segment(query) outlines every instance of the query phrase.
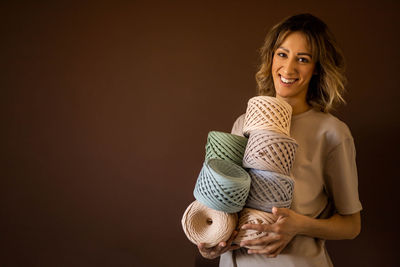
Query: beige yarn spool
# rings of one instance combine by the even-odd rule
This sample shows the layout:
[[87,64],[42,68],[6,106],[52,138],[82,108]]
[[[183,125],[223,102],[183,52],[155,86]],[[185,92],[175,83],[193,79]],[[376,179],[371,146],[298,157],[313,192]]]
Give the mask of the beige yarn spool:
[[208,248],[215,246],[220,242],[228,240],[236,227],[238,217],[236,213],[231,214],[211,209],[196,200],[189,205],[185,211],[181,221],[183,229],[188,239],[193,243],[197,245],[200,243],[205,243],[205,247]]
[[292,111],[292,107],[286,102],[275,97],[265,96],[257,96],[252,98],[248,102],[244,123],[243,134],[248,137],[252,131],[256,130],[261,129],[269,130],[279,132],[290,136],[290,130]]
[[263,130],[254,130],[250,135],[243,159],[243,167],[276,172],[287,175],[289,175],[295,159],[295,155],[298,145],[294,139],[280,133]]
[[[261,232],[254,230],[249,229],[247,230],[241,229],[242,226],[246,224],[272,224],[276,222],[277,218],[274,214],[261,211],[254,209],[248,208],[244,208],[239,214],[239,220],[238,227],[239,231],[236,237],[232,243],[239,244],[243,241],[256,239],[267,235],[267,232]],[[246,248],[255,249],[260,249],[264,247],[260,246],[246,246]]]

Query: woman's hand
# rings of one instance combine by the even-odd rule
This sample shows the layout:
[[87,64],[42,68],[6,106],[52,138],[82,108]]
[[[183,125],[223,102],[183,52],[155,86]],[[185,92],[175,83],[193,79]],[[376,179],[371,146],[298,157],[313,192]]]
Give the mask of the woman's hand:
[[266,236],[256,239],[244,241],[240,242],[240,246],[260,246],[260,249],[249,249],[248,252],[250,254],[264,254],[268,257],[276,257],[299,232],[298,226],[301,219],[302,219],[302,215],[298,214],[292,210],[284,208],[278,208],[274,207],[271,212],[278,217],[277,221],[273,224],[246,224],[242,226],[242,229],[250,229],[262,232],[267,232],[268,234]]
[[238,245],[232,245],[232,242],[238,233],[237,231],[234,231],[228,241],[224,242],[221,242],[217,245],[213,247],[209,248],[205,248],[205,244],[203,243],[198,244],[198,248],[201,255],[205,258],[209,259],[213,259],[228,251],[233,250],[240,248]]

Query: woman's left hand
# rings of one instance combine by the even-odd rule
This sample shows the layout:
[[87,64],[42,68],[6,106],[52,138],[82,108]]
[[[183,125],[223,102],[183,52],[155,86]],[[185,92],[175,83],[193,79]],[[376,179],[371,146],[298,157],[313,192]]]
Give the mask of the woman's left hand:
[[276,257],[287,245],[299,231],[299,226],[302,215],[297,213],[292,210],[285,208],[278,208],[274,207],[271,212],[278,217],[277,221],[273,224],[246,224],[242,226],[242,229],[250,229],[254,230],[269,233],[265,236],[257,239],[242,241],[240,244],[241,247],[246,246],[260,246],[260,249],[249,249],[248,252],[250,254],[264,254],[268,257]]

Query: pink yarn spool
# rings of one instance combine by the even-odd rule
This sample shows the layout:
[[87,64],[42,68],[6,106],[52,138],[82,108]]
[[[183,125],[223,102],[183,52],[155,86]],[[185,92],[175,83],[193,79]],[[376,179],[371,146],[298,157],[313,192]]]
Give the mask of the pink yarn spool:
[[258,96],[251,98],[248,102],[244,123],[243,134],[248,137],[252,131],[260,129],[268,130],[282,133],[289,136],[290,134],[290,130],[292,111],[292,107],[286,102],[275,97],[265,96]]
[[208,248],[212,247],[223,241],[227,241],[232,234],[236,226],[238,218],[236,213],[231,214],[211,209],[196,200],[189,205],[184,213],[181,221],[183,229],[188,239],[193,243],[197,245],[200,243],[205,243],[205,247]]
[[[241,229],[242,226],[246,224],[271,224],[276,223],[277,217],[271,213],[269,213],[249,208],[244,208],[239,214],[239,220],[238,227],[239,231],[236,237],[232,243],[239,244],[243,241],[256,239],[267,235],[267,232],[261,232],[254,230],[249,229],[247,230]],[[260,249],[264,247],[260,246],[246,246],[246,248],[255,249]]]

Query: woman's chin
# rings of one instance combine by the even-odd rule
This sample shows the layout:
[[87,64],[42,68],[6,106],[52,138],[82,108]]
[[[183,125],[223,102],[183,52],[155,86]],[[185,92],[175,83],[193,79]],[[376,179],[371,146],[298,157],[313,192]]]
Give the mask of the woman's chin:
[[292,97],[293,94],[292,93],[287,91],[288,90],[284,90],[280,91],[280,90],[276,92],[276,97],[278,98],[282,98],[284,99]]

